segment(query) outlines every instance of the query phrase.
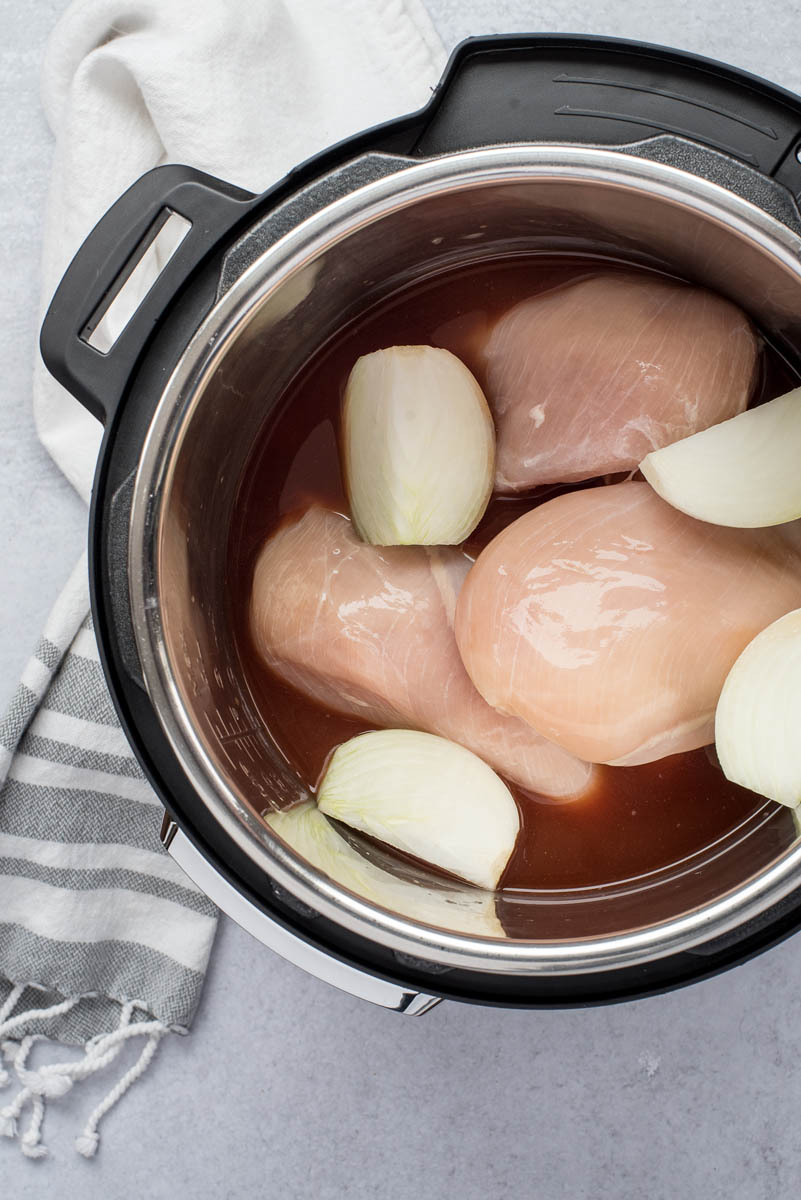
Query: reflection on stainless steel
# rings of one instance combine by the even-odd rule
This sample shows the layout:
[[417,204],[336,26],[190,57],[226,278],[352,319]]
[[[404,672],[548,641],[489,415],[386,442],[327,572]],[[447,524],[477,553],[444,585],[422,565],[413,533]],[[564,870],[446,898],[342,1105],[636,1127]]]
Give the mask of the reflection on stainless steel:
[[[198,794],[225,832],[287,892],[348,929],[400,952],[441,964],[512,974],[586,972],[641,963],[698,945],[761,913],[801,883],[801,844],[777,845],[771,818],[755,820],[700,856],[688,870],[680,867],[609,888],[521,896],[526,934],[502,942],[430,928],[372,905],[312,870],[269,832],[259,814],[265,807],[282,807],[304,797],[304,789],[260,727],[239,680],[224,614],[226,539],[237,482],[257,429],[297,369],[341,324],[396,287],[446,266],[500,254],[557,249],[600,252],[658,267],[713,288],[742,305],[781,344],[801,346],[801,239],[792,229],[718,185],[665,165],[602,149],[526,146],[473,151],[414,164],[346,195],[283,234],[230,287],[192,340],[164,393],[141,456],[131,519],[130,578],[134,624],[146,685],[175,753]],[[312,290],[297,283],[314,275]]]
[[439,998],[415,992],[351,966],[325,953],[294,934],[251,903],[214,869],[186,836],[174,823],[167,823],[162,831],[162,839],[172,858],[209,898],[249,933],[289,962],[317,978],[353,996],[407,1015],[420,1015],[439,1003]]

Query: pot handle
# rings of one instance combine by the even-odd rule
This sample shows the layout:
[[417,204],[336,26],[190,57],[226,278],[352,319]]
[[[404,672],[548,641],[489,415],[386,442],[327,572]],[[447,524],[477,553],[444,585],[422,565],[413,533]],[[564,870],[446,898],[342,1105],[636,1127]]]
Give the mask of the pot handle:
[[[163,312],[189,277],[221,239],[248,214],[256,198],[251,193],[196,170],[180,165],[167,165],[153,169],[135,182],[102,217],[75,255],[52,298],[40,333],[40,353],[50,373],[105,425],[111,418],[143,349]],[[190,223],[185,235],[112,345],[106,352],[89,343],[96,328],[170,217],[175,215]]]
[[160,836],[162,842],[173,859],[196,885],[227,915],[263,944],[283,958],[315,977],[359,999],[408,1015],[422,1015],[440,1002],[440,998],[420,993],[361,970],[307,942],[250,902],[210,865],[193,843],[166,813]]
[[434,96],[424,111],[413,154],[427,156],[492,144],[546,142],[611,146],[630,144],[665,133],[694,141],[740,159],[769,176],[781,171],[786,161],[800,174],[794,151],[801,135],[801,102],[799,98],[747,72],[692,54],[620,39],[553,34],[528,34],[469,39],[456,47]]

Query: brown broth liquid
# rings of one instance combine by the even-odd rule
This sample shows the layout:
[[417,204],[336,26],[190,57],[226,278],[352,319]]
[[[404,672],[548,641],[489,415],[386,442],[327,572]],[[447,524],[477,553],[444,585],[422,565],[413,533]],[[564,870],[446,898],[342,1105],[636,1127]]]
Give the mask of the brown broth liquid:
[[[526,297],[603,270],[633,269],[630,265],[564,254],[510,259],[453,270],[399,292],[338,333],[296,376],[263,428],[243,475],[229,546],[231,616],[242,670],[257,710],[274,741],[311,790],[316,786],[329,755],[341,742],[373,726],[330,711],[305,698],[262,665],[248,632],[248,612],[253,568],[260,546],[282,520],[316,502],[348,514],[337,445],[341,399],[349,373],[358,356],[395,344],[426,344],[446,348],[462,359],[484,386],[478,349],[491,325],[505,310]],[[629,880],[679,863],[732,832],[770,802],[725,780],[712,751],[703,749],[632,768],[601,767],[594,791],[575,802],[557,802],[510,784],[521,814],[521,834],[500,885],[511,892],[585,888]],[[577,484],[545,487],[514,497],[494,497],[466,547],[473,555],[512,520],[561,492],[600,484],[598,479]],[[780,354],[766,341],[753,403],[761,403],[798,385],[799,379]],[[772,821],[777,853],[792,836],[792,816],[787,809]]]

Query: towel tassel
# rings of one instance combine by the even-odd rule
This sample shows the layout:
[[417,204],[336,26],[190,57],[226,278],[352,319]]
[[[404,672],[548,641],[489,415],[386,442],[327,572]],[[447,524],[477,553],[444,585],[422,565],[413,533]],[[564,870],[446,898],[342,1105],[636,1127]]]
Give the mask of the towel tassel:
[[[66,1094],[74,1084],[109,1065],[118,1055],[126,1041],[134,1037],[146,1037],[146,1043],[137,1061],[121,1078],[92,1112],[82,1133],[76,1140],[76,1148],[85,1158],[95,1155],[99,1141],[98,1127],[101,1120],[148,1068],[162,1037],[170,1030],[159,1020],[130,1023],[134,1009],[141,1006],[134,1001],[122,1005],[119,1028],[107,1034],[97,1035],[88,1041],[82,1058],[29,1069],[25,1066],[33,1044],[45,1038],[42,1034],[25,1035],[20,1042],[4,1040],[0,1046],[7,1061],[12,1065],[21,1086],[12,1102],[0,1110],[0,1133],[13,1139],[18,1136],[18,1120],[27,1103],[31,1104],[31,1118],[27,1129],[19,1138],[22,1153],[31,1158],[42,1158],[49,1152],[40,1140],[47,1099],[54,1100]],[[77,1003],[79,998],[72,998],[48,1009],[36,1010],[12,1018],[8,1017],[19,997],[11,993],[0,1012],[0,1038],[32,1019],[43,1019],[66,1012]]]

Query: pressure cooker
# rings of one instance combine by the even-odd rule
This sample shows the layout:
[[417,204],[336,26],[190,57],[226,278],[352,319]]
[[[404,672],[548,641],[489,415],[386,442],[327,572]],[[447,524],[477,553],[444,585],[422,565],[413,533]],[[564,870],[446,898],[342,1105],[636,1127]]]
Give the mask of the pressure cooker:
[[[223,910],[269,947],[323,980],[389,1008],[419,1014],[443,998],[519,1007],[586,1005],[658,992],[718,972],[786,937],[801,925],[801,836],[777,841],[770,803],[728,837],[678,865],[612,886],[529,893],[515,938],[471,935],[378,905],[317,871],[271,831],[263,814],[301,798],[298,782],[260,725],[236,662],[225,617],[226,539],[241,471],[262,422],[300,367],[342,325],[414,278],[448,267],[539,248],[593,251],[648,264],[716,290],[742,306],[795,364],[801,351],[801,99],[743,71],[689,54],[627,41],[555,34],[477,38],[459,45],[425,109],[348,139],[301,165],[259,196],[184,166],[166,165],[144,175],[107,212],[79,250],[52,299],[41,333],[41,355],[52,374],[105,425],[89,516],[92,609],[103,668],[123,729],[165,809],[162,843],[193,881]],[[105,314],[165,224],[174,214],[183,219],[184,237],[113,344],[100,344],[95,335]],[[420,870],[419,886],[445,886]]]

